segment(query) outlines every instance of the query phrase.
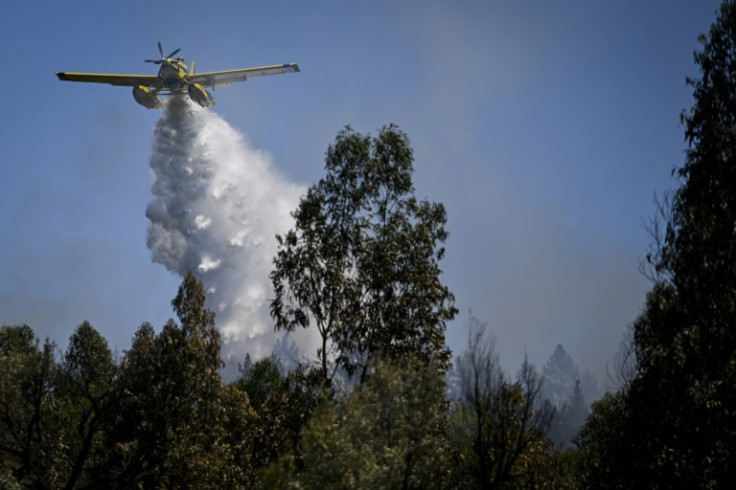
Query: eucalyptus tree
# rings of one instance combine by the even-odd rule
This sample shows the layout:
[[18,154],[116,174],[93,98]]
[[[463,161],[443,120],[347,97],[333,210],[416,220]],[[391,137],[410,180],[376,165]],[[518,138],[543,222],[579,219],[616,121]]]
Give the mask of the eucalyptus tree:
[[360,134],[346,126],[326,152],[326,176],[310,188],[294,213],[295,227],[278,238],[278,250],[271,275],[275,296],[271,304],[271,314],[280,330],[312,327],[317,329],[322,343],[317,352],[324,383],[330,384],[336,370],[343,369],[351,376],[358,374],[361,382],[365,381],[369,366],[378,357],[397,359],[419,366],[433,365],[444,371],[448,367],[451,355],[444,337],[446,322],[455,317],[454,296],[441,282],[439,263],[444,255],[446,211],[442,204],[416,199],[412,182],[413,154],[407,135],[392,124],[381,129],[376,137]]
[[736,467],[733,463],[736,435],[736,299],[736,1],[725,0],[708,34],[699,36],[703,46],[694,56],[701,76],[687,81],[693,87],[694,105],[682,115],[688,147],[684,165],[675,172],[681,183],[673,197],[653,253],[648,256],[655,283],[647,296],[644,310],[634,325],[634,349],[637,363],[634,376],[623,391],[623,404],[616,398],[610,398],[591,417],[606,413],[621,417],[608,425],[622,428],[616,444],[605,451],[598,467],[601,474],[618,474],[623,486],[643,488],[715,488],[736,480]]

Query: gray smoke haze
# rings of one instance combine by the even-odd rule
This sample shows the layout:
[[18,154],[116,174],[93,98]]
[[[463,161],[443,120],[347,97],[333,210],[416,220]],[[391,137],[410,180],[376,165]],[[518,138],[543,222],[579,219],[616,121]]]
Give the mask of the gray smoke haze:
[[[154,131],[153,154],[150,161],[154,182],[152,189],[154,198],[145,212],[149,221],[147,242],[154,260],[181,277],[191,270],[202,282],[207,292],[207,307],[216,312],[216,324],[223,337],[223,357],[241,356],[248,352],[257,359],[269,355],[279,335],[274,332],[268,309],[271,292],[269,274],[276,249],[275,235],[285,233],[293,223],[290,212],[296,208],[304,187],[289,182],[271,167],[269,154],[251,148],[243,136],[215,113],[191,104],[187,97],[169,97]],[[300,331],[293,338],[304,352],[312,352],[308,331]]]

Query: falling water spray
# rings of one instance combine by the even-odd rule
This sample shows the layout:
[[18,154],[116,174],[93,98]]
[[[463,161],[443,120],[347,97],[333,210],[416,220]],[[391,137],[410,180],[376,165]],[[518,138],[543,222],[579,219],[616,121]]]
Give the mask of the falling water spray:
[[[154,198],[145,211],[149,221],[147,242],[155,262],[182,276],[191,271],[201,280],[207,292],[207,307],[216,313],[216,323],[224,339],[224,356],[242,356],[247,352],[257,358],[269,355],[279,335],[274,332],[268,309],[271,292],[269,274],[276,249],[275,235],[285,233],[294,223],[289,213],[297,207],[299,196],[305,192],[303,187],[289,182],[272,168],[267,154],[251,148],[243,137],[216,113],[196,107],[185,97],[169,97],[154,132],[153,154],[150,163],[154,181],[152,189]],[[307,332],[297,332],[295,339],[305,352],[310,344]]]

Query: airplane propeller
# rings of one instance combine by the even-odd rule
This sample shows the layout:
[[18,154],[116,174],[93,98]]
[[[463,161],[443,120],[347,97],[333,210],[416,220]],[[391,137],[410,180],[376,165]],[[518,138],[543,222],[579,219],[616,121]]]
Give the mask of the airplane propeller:
[[161,57],[159,60],[147,59],[143,61],[157,64],[161,64],[165,62],[166,62],[167,59],[171,58],[177,54],[180,50],[182,48],[178,48],[168,55],[169,56],[164,57],[161,42],[160,44],[160,40],[158,43],[158,47]]

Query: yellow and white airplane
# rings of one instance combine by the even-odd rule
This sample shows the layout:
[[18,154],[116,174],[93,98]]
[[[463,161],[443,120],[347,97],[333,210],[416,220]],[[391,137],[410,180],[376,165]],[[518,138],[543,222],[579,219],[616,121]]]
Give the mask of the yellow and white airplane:
[[193,101],[204,107],[214,105],[214,99],[205,87],[213,88],[216,86],[227,85],[253,77],[301,71],[296,63],[222,71],[195,73],[193,60],[189,69],[182,57],[173,58],[181,49],[176,50],[164,57],[160,41],[158,45],[161,58],[157,60],[148,59],[144,62],[161,64],[158,75],[131,75],[55,72],[59,80],[83,82],[90,82],[133,87],[133,96],[138,103],[150,109],[161,109],[160,95],[169,95],[188,94]]

